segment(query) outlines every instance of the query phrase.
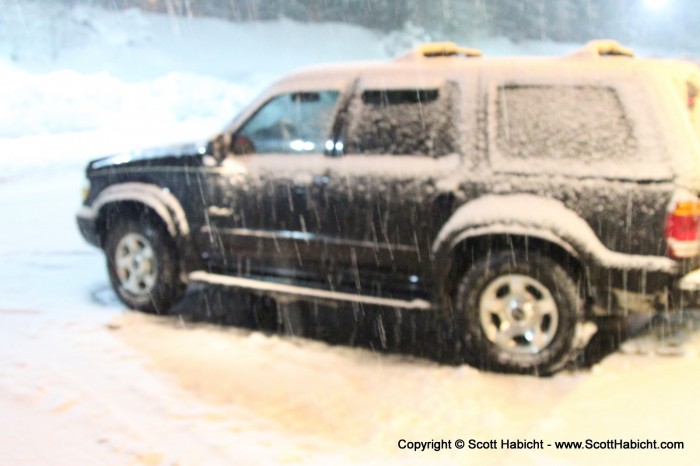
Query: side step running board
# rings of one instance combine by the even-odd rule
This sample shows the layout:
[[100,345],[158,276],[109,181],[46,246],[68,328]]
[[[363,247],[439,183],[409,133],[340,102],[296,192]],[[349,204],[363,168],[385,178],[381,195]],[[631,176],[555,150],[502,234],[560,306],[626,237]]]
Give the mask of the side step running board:
[[433,307],[428,301],[419,299],[407,300],[384,298],[373,296],[332,291],[254,279],[215,274],[202,271],[197,271],[189,274],[189,282],[195,282],[253,290],[272,295],[294,296],[302,298],[319,299],[323,300],[352,302],[396,308],[416,310],[429,310]]

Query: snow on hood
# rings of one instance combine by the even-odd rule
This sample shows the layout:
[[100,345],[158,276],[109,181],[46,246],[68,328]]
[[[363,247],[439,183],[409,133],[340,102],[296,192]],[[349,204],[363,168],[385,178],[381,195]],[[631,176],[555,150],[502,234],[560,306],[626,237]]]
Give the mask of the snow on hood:
[[169,156],[173,157],[177,157],[197,155],[203,155],[206,150],[206,143],[202,142],[189,143],[165,146],[145,149],[124,153],[118,154],[93,161],[90,165],[90,169],[101,169],[109,166],[120,165],[140,161],[156,159]]

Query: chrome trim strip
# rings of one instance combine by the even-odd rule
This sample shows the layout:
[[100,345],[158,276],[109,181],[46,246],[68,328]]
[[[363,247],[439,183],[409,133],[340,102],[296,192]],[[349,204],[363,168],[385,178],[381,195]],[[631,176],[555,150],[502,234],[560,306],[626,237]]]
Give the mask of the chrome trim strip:
[[189,274],[189,281],[194,282],[201,282],[218,285],[235,287],[268,292],[275,294],[292,295],[304,297],[326,299],[336,301],[353,302],[397,308],[419,310],[429,310],[433,307],[428,301],[417,299],[411,301],[332,291],[253,279],[215,274],[202,271],[197,271]]
[[[415,245],[398,245],[367,241],[362,241],[350,240],[300,231],[276,230],[258,230],[243,228],[217,228],[217,233],[227,233],[235,235],[269,239],[290,239],[304,241],[318,241],[330,244],[369,248],[374,249],[385,249],[395,251],[400,251],[418,253]],[[201,230],[204,233],[210,233],[212,229],[209,225],[204,225]]]

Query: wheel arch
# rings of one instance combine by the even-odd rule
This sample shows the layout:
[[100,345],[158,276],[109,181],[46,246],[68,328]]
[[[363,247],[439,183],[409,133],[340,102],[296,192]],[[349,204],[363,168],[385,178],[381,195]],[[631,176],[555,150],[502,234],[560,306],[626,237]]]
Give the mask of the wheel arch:
[[182,252],[179,248],[175,238],[170,235],[165,224],[156,211],[144,204],[126,200],[107,203],[100,211],[102,215],[98,217],[102,225],[103,247],[107,260],[107,266],[112,287],[122,302],[131,308],[160,314],[166,311],[181,297],[187,283],[187,273],[183,269]]
[[190,236],[190,228],[183,208],[175,196],[167,190],[156,185],[144,183],[122,183],[105,188],[95,199],[91,207],[96,213],[97,221],[96,225],[102,244],[110,221],[117,216],[127,215],[131,216],[140,215],[151,215],[161,223],[169,235],[175,240]]
[[176,197],[165,188],[153,184],[133,182],[114,185],[107,188],[98,194],[91,206],[96,218],[96,230],[101,248],[105,246],[106,235],[109,230],[109,222],[127,216],[137,219],[142,216],[148,216],[161,227],[172,241],[175,247],[182,275],[181,280],[186,283],[189,271],[197,269],[202,266],[199,250],[192,240],[190,228],[184,209]]
[[149,205],[138,201],[127,200],[109,202],[100,208],[96,221],[96,230],[99,236],[101,245],[104,247],[107,235],[113,225],[121,219],[130,219],[134,220],[147,219],[163,230],[173,240],[177,239],[172,230],[172,222],[168,222],[161,212]]
[[580,281],[582,288],[582,293],[587,297],[590,293],[590,285],[589,268],[585,262],[570,245],[548,232],[535,230],[527,231],[519,229],[495,231],[483,228],[475,228],[461,232],[441,254],[438,262],[440,273],[437,281],[439,288],[439,296],[448,300],[454,295],[458,282],[471,265],[482,258],[498,251],[520,251],[526,254],[531,251],[547,255]]
[[436,270],[432,273],[436,279],[434,289],[439,300],[449,299],[449,285],[446,289],[444,284],[449,283],[450,273],[454,273],[456,254],[480,250],[495,242],[505,247],[534,245],[544,248],[565,264],[581,272],[587,296],[608,299],[607,290],[633,280],[641,290],[645,286],[646,274],[653,273],[660,277],[677,272],[677,264],[669,257],[621,253],[610,249],[603,244],[591,226],[581,215],[558,200],[532,194],[501,194],[482,196],[459,207],[442,227],[433,243],[432,252]]

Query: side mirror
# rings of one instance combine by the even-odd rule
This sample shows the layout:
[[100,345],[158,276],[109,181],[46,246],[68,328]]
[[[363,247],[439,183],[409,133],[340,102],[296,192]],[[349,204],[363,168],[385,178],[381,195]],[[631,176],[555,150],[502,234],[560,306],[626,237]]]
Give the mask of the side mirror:
[[206,153],[211,155],[218,161],[222,161],[228,154],[230,143],[230,135],[225,133],[220,133],[215,137],[208,142],[207,147]]

